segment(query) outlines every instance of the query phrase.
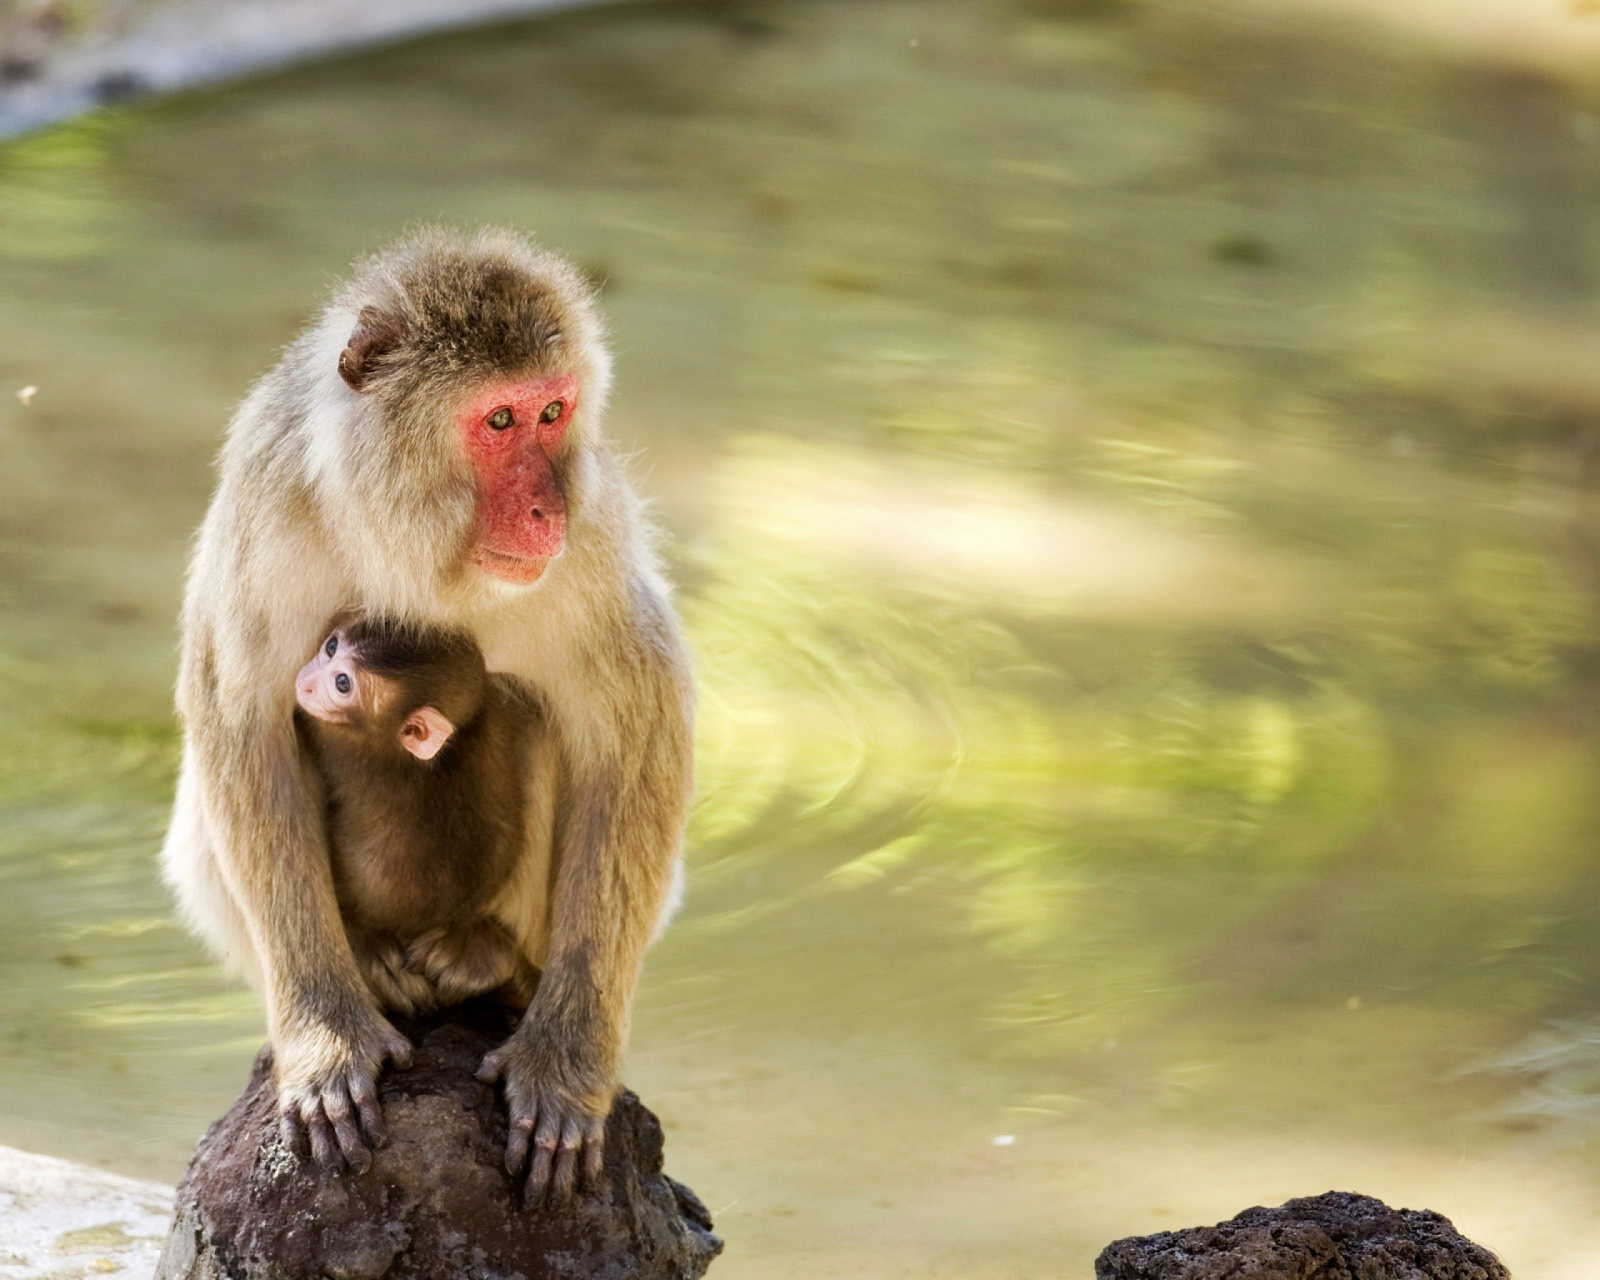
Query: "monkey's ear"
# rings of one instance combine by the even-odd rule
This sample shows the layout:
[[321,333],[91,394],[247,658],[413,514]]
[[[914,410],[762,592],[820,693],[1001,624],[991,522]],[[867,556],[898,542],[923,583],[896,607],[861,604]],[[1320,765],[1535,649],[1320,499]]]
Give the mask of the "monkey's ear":
[[401,745],[418,759],[426,761],[431,760],[443,747],[454,732],[454,726],[444,715],[432,706],[425,706],[413,712],[407,717],[400,730]]
[[338,359],[338,370],[345,382],[358,393],[364,391],[370,379],[377,371],[378,361],[398,344],[403,334],[402,324],[375,307],[367,306],[360,311],[356,325]]

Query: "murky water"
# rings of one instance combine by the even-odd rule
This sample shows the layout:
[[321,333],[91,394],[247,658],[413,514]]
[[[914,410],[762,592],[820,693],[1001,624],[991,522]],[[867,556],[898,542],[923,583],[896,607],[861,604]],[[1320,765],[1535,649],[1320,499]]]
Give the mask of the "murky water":
[[1600,1266],[1600,1182],[1587,1141],[1600,1114],[1600,805],[1596,801],[1600,538],[1590,498],[1600,426],[1593,217],[1600,195],[1600,88],[1455,63],[1387,34],[1138,0],[788,1],[611,11],[450,38],[74,124],[0,150],[0,1140],[168,1180],[243,1080],[262,1018],[174,926],[153,868],[175,764],[169,693],[181,566],[228,410],[351,259],[420,217],[530,227],[604,279],[622,373],[614,419],[663,518],[704,688],[691,904],[647,970],[627,1077],[665,1117],[672,1169],[706,1196],[731,1244],[719,1271],[749,1277],[1084,1275],[1102,1243],[1339,1186],[1445,1211],[1529,1278],[1590,1278]]

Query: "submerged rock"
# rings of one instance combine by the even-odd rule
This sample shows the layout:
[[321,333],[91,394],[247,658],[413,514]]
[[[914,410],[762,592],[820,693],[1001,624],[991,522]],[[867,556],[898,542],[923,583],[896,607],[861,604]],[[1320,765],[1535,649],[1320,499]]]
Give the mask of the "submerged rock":
[[1292,1200],[1276,1208],[1251,1207],[1225,1223],[1120,1240],[1108,1245],[1096,1261],[1096,1280],[1291,1280],[1510,1280],[1508,1271],[1491,1252],[1460,1235],[1443,1215],[1427,1210],[1394,1210],[1375,1198],[1349,1192],[1329,1192],[1318,1196]]
[[662,1173],[663,1139],[658,1119],[630,1092],[621,1093],[607,1122],[604,1171],[599,1183],[563,1208],[523,1209],[519,1185],[502,1166],[508,1124],[498,1088],[472,1079],[480,1059],[507,1036],[511,1022],[502,1009],[466,1006],[404,1028],[414,1041],[414,1066],[384,1073],[379,1088],[390,1138],[364,1175],[333,1176],[296,1157],[278,1137],[275,1090],[265,1049],[241,1098],[202,1138],[178,1191],[176,1215],[155,1280],[294,1280],[323,1276],[341,1280],[492,1280],[497,1277],[627,1280],[691,1280],[702,1275],[722,1246],[698,1197]]

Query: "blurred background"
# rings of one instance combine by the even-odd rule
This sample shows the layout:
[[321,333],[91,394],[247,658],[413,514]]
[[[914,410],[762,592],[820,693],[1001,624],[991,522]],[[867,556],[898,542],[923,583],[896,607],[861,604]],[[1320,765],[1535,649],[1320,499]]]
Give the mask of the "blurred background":
[[[1087,1275],[1097,1250],[1122,1236],[1338,1187],[1436,1209],[1524,1276],[1576,1280],[1600,1270],[1600,16],[1565,0],[728,0],[618,4],[453,33],[77,116],[0,144],[0,1142],[174,1182],[264,1037],[257,1001],[229,985],[174,922],[155,858],[173,785],[175,619],[187,544],[230,410],[357,257],[413,220],[506,221],[573,256],[602,286],[620,359],[613,427],[666,531],[702,687],[691,897],[651,954],[626,1078],[663,1115],[671,1167],[712,1206],[729,1248],[718,1275],[768,1277]],[[161,6],[0,6],[16,49]]]

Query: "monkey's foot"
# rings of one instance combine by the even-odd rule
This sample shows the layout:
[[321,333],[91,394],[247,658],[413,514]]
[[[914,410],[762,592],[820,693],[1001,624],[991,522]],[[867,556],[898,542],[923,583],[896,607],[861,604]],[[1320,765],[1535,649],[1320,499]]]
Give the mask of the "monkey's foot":
[[612,1105],[613,1089],[569,1083],[577,1073],[559,1066],[559,1059],[542,1044],[538,1033],[524,1026],[499,1048],[485,1056],[475,1076],[482,1082],[503,1081],[509,1124],[505,1166],[514,1177],[526,1163],[529,1169],[522,1196],[526,1206],[568,1202],[580,1180],[585,1187],[594,1185],[602,1169],[605,1118]]
[[362,975],[380,1008],[403,1017],[427,1013],[446,1003],[430,978],[411,964],[406,949],[391,935],[352,937],[352,944]]
[[366,1009],[353,1026],[339,1027],[327,1023],[313,1024],[281,1037],[275,1051],[280,1121],[284,1141],[302,1157],[308,1153],[323,1167],[338,1171],[347,1167],[359,1174],[371,1166],[371,1150],[385,1143],[386,1134],[375,1081],[385,1061],[403,1069],[411,1064],[411,1043],[374,1010]]
[[406,964],[430,984],[440,1005],[449,1005],[508,986],[514,986],[526,963],[518,946],[507,929],[496,920],[484,918],[459,927],[431,929],[406,944]]

